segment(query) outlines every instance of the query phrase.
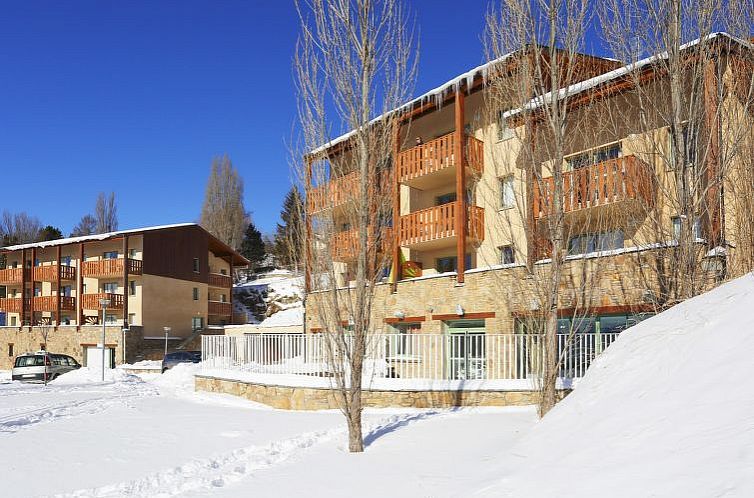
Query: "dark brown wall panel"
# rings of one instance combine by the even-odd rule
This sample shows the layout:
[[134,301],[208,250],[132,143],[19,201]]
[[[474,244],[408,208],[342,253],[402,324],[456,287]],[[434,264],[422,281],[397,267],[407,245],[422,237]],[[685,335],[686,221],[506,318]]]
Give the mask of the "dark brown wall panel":
[[[143,272],[147,274],[199,282],[207,282],[208,276],[208,245],[209,237],[207,233],[197,227],[188,226],[143,233]],[[193,258],[199,258],[199,274],[193,271]]]

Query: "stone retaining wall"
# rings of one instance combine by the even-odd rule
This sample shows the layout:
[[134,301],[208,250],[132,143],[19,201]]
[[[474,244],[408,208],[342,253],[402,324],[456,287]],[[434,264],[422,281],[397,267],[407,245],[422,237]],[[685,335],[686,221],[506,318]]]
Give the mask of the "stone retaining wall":
[[[377,408],[394,407],[433,408],[446,408],[460,406],[520,406],[538,404],[539,393],[535,391],[497,391],[489,390],[467,391],[387,391],[363,390],[364,406]],[[269,385],[197,375],[195,379],[195,390],[200,391],[222,393],[235,395],[279,409],[300,410],[338,409],[338,405],[333,390],[325,388],[296,387]],[[568,391],[560,391],[559,396],[564,397]]]

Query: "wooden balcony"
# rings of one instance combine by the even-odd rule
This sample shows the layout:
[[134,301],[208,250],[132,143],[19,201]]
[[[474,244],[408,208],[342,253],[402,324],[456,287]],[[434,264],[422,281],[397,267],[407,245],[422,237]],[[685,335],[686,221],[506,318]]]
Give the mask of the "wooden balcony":
[[[44,311],[53,312],[57,311],[57,302],[58,296],[37,296],[33,298],[33,307],[34,311]],[[60,309],[63,311],[73,311],[76,309],[75,302],[75,298],[67,296],[60,296]]]
[[96,278],[109,277],[122,277],[124,272],[124,262],[127,262],[129,275],[142,275],[143,262],[140,260],[119,258],[117,259],[105,259],[94,261],[87,261],[82,263],[82,271],[84,276]]
[[[0,298],[0,312],[11,313],[22,313],[22,298]],[[27,308],[29,303],[29,299],[26,299]]]
[[76,268],[74,267],[62,265],[41,265],[33,268],[34,281],[39,282],[54,282],[58,281],[58,269],[60,269],[60,279],[63,281],[76,281]]
[[96,294],[84,294],[82,297],[82,308],[86,310],[101,310],[100,299],[107,299],[111,301],[107,308],[109,310],[123,310],[124,304],[124,295],[120,294],[104,293],[100,293]]
[[[652,177],[650,167],[645,163],[634,156],[625,156],[574,170],[563,174],[563,197],[562,202],[564,214],[606,206],[625,207],[629,210],[640,203],[644,205],[652,205],[653,201]],[[552,178],[546,178],[534,185],[533,209],[535,218],[542,218],[553,213],[553,202],[554,182]]]
[[357,172],[353,172],[337,178],[335,178],[322,185],[310,189],[307,195],[307,213],[314,213],[340,206],[353,198],[356,192],[358,192],[359,180]]
[[[346,262],[355,260],[357,256],[359,245],[359,233],[357,229],[350,230],[336,233],[332,236],[330,249],[333,260],[336,261]],[[368,235],[368,243],[371,250],[373,245],[378,242],[377,254],[384,254],[389,251],[394,245],[392,228],[388,227],[384,227],[381,234],[376,234],[374,229],[370,227]]]
[[230,276],[221,274],[213,273],[208,273],[208,286],[213,287],[227,289],[232,287],[232,281]]
[[[0,285],[4,285],[21,284],[22,282],[24,269],[20,268],[12,268],[4,269],[0,270]],[[28,269],[27,274],[28,276]]]
[[[400,182],[422,190],[434,188],[445,184],[454,183],[456,167],[455,155],[456,133],[452,132],[423,144],[415,146],[399,153],[397,170]],[[473,137],[464,135],[464,150],[468,172],[477,175],[483,173],[484,147],[483,142]]]
[[[400,218],[400,245],[425,250],[442,247],[455,243],[457,235],[456,230],[456,217],[458,213],[458,201],[414,212]],[[466,228],[468,239],[472,241],[480,241],[484,239],[484,209],[477,206],[467,206]]]
[[231,303],[227,302],[212,301],[208,301],[208,315],[223,316],[231,316]]

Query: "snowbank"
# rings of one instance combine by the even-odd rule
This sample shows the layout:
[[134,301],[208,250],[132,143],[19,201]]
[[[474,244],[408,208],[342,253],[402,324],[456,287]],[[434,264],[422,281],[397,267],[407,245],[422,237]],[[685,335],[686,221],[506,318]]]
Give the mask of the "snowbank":
[[194,375],[200,371],[200,364],[196,363],[179,363],[160,376],[154,379],[152,383],[160,388],[176,392],[194,392]]
[[480,496],[537,497],[569,496],[590,497],[667,497],[754,496],[754,391],[746,384],[754,375],[754,301],[754,276],[747,275],[679,305],[629,329],[594,363],[575,391],[556,407],[503,458],[496,481],[482,489]]
[[159,360],[143,360],[130,364],[122,364],[117,367],[127,370],[155,370],[160,371],[162,367],[162,362]]
[[[86,384],[101,383],[101,369],[85,367],[83,367],[64,374],[49,383],[59,385],[69,385]],[[140,383],[143,381],[140,378],[127,372],[122,369],[105,369],[105,382],[134,383]]]

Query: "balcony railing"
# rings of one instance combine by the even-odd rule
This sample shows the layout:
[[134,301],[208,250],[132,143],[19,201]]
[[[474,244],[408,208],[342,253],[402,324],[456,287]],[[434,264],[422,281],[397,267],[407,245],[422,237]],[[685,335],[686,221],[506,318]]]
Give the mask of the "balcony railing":
[[[457,236],[456,229],[456,216],[458,216],[458,202],[453,202],[414,212],[400,218],[400,244],[407,246],[449,238]],[[471,239],[484,240],[484,209],[477,206],[468,206],[467,210],[468,214],[466,221],[467,234]]]
[[0,285],[16,284],[20,284],[22,281],[24,269],[22,268],[8,268],[0,270]]
[[357,171],[332,179],[326,183],[317,187],[311,188],[307,194],[307,212],[314,213],[338,206],[353,198],[356,192],[358,192],[359,180]]
[[75,310],[75,298],[67,296],[35,296],[33,299],[33,307],[35,311],[48,311],[52,312],[57,311],[57,300],[60,299],[60,309],[64,311],[71,311]]
[[91,277],[107,277],[122,276],[124,272],[124,262],[127,262],[129,275],[142,275],[143,264],[142,260],[118,258],[119,259],[105,259],[94,261],[87,261],[82,263],[82,271],[84,276]]
[[[400,181],[404,183],[416,178],[434,173],[455,166],[455,146],[457,134],[453,132],[423,144],[418,145],[399,153],[398,158],[398,173]],[[466,164],[476,174],[483,172],[483,159],[484,155],[483,142],[473,137],[465,135],[464,153],[466,154]]]
[[232,287],[232,281],[230,276],[216,273],[208,273],[208,285],[212,287],[222,288],[226,289]]
[[102,307],[99,300],[106,299],[110,301],[107,307],[108,310],[122,310],[124,306],[124,295],[120,294],[106,293],[100,293],[96,294],[84,294],[82,297],[82,308],[88,310],[100,310]]
[[[21,313],[22,309],[22,298],[0,298],[0,312],[11,313]],[[28,308],[29,300],[27,297],[26,301]]]
[[[564,213],[631,200],[641,200],[648,204],[652,204],[652,182],[651,173],[648,165],[634,156],[625,156],[574,170],[563,174],[563,193],[562,204]],[[533,208],[535,217],[542,217],[553,213],[554,182],[553,178],[546,178],[539,182],[535,182]]]
[[[350,230],[336,233],[332,236],[331,243],[331,253],[334,261],[351,261],[357,257],[359,245],[359,233],[357,229]],[[393,246],[393,232],[391,227],[385,227],[380,235],[379,242],[377,249],[377,254],[383,254],[390,251]],[[371,226],[368,235],[368,243],[370,247],[375,244],[377,237]]]
[[67,280],[72,281],[76,279],[76,268],[74,267],[62,265],[41,265],[33,268],[34,281],[43,282],[56,282],[58,279],[58,269],[60,269],[60,276],[61,280]]
[[208,301],[208,315],[227,316],[231,316],[231,304],[227,302],[212,301]]

